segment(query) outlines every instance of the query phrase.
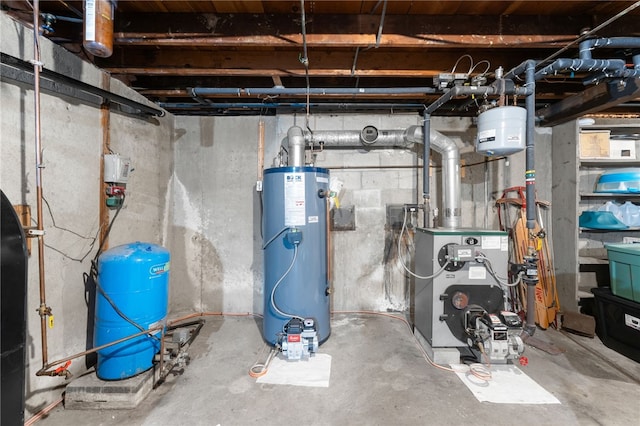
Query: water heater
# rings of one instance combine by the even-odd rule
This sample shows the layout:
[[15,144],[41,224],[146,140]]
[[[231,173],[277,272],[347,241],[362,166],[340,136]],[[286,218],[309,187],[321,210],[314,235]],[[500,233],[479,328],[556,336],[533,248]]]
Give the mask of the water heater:
[[275,345],[282,341],[282,336],[286,334],[295,339],[288,328],[293,328],[292,320],[303,319],[313,320],[319,343],[323,342],[330,336],[330,302],[327,266],[327,197],[329,189],[329,170],[321,168],[303,166],[299,167],[278,167],[265,170],[263,189],[263,206],[264,294],[263,338],[269,343]]

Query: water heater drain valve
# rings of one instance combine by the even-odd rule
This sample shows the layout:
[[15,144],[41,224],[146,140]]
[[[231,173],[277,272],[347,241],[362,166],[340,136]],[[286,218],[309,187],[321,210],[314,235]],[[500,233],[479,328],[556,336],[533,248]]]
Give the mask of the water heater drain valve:
[[318,348],[318,341],[316,328],[314,319],[309,318],[305,319],[297,318],[292,318],[284,327],[284,333],[279,337],[280,341],[280,345],[283,355],[289,360],[295,360],[308,359],[311,354],[316,352]]

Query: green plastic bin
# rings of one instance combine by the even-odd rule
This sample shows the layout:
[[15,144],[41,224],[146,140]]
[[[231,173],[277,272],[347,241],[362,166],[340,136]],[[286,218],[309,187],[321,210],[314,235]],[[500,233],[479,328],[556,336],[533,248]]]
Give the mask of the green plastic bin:
[[609,265],[611,286],[611,290],[614,295],[627,299],[640,302],[640,244],[633,243],[631,244],[610,244],[606,245],[609,261]]

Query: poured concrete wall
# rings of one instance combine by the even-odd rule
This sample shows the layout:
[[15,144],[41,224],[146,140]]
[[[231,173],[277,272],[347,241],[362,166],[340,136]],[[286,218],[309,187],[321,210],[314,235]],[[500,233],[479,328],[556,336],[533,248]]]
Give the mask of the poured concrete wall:
[[[103,132],[99,107],[83,103],[73,98],[41,93],[41,123],[43,155],[42,188],[48,206],[44,205],[46,301],[54,316],[54,326],[48,330],[48,360],[53,361],[82,351],[93,345],[87,335],[92,329],[84,290],[92,293],[94,289],[84,283],[83,274],[88,272],[98,246],[95,238],[99,228],[100,178]],[[109,241],[112,246],[135,240],[163,243],[163,222],[171,219],[165,210],[166,190],[173,164],[172,154],[173,116],[144,120],[117,113],[110,113],[111,150],[131,158],[135,170],[130,176],[125,204],[113,226]],[[36,212],[34,92],[31,86],[2,81],[0,85],[0,159],[0,187],[12,203],[30,205],[35,218]],[[26,419],[60,397],[66,383],[64,378],[36,377],[35,373],[42,367],[40,321],[35,309],[39,307],[37,243],[34,239],[29,260],[26,390]],[[47,39],[41,39],[41,57],[46,68],[99,87],[102,83],[103,73],[64,50],[53,46]],[[33,59],[32,32],[0,13],[0,47],[2,52],[24,60]],[[148,102],[118,81],[110,80],[110,90],[140,102]],[[76,376],[86,370],[84,357],[72,361],[70,371]]]
[[[280,115],[273,117],[176,117],[175,168],[171,183],[173,222],[168,233],[173,253],[172,309],[177,313],[196,311],[262,312],[262,257],[260,229],[260,199],[256,187],[257,175],[259,120],[265,123],[264,163],[266,168],[277,165],[280,146],[287,146],[287,131],[293,124],[306,128],[305,116]],[[340,200],[342,206],[354,206],[356,230],[333,232],[332,281],[333,285],[332,306],[334,310],[403,310],[409,307],[409,282],[398,257],[397,242],[401,230],[391,228],[387,222],[387,206],[422,202],[422,162],[421,145],[407,149],[345,150],[326,149],[307,157],[315,166],[328,168],[343,184]],[[471,119],[433,117],[432,127],[451,137],[461,150],[463,163],[462,194],[462,227],[498,229],[495,201],[506,187],[524,185],[524,151],[505,160],[488,161],[473,152],[475,129]],[[421,124],[421,117],[411,114],[346,115],[312,115],[308,123],[311,130],[361,130],[366,124],[389,130]],[[548,178],[550,134],[544,128],[536,132],[539,186],[542,199],[551,193]],[[431,210],[440,206],[441,185],[440,156],[432,151]],[[406,235],[400,249],[405,263],[411,269],[411,240]],[[421,215],[409,215],[410,224],[423,226]]]

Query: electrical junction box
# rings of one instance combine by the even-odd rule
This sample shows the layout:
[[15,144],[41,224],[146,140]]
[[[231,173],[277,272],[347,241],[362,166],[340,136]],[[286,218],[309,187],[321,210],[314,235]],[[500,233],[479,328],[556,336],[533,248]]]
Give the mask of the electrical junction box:
[[130,171],[130,159],[126,157],[123,157],[117,154],[106,154],[104,157],[104,181],[110,183],[127,183]]

